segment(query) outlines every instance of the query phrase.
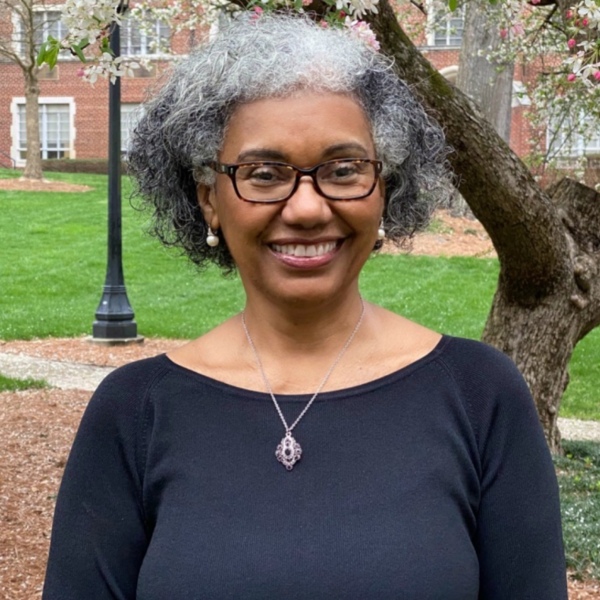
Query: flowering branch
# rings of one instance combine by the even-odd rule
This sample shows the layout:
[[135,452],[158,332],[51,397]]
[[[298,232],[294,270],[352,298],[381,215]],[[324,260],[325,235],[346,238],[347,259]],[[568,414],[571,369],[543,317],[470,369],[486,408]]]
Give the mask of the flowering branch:
[[[119,0],[65,0],[62,19],[69,32],[65,38],[60,40],[50,37],[42,44],[37,61],[38,66],[46,63],[52,68],[56,63],[61,50],[68,49],[85,64],[81,74],[92,83],[100,76],[110,77],[113,82],[118,77],[129,73],[140,65],[124,57],[117,58],[112,55],[109,45],[109,37],[113,23],[121,24],[122,15],[118,12]],[[172,34],[182,31],[209,27],[218,20],[220,14],[236,12],[245,8],[254,12],[257,18],[264,12],[285,9],[303,12],[313,4],[312,0],[141,0],[130,11],[129,16],[137,21],[142,29],[149,19],[162,21],[170,26]],[[315,0],[314,4],[321,4],[318,18],[323,26],[333,26],[345,27],[376,51],[380,47],[369,25],[361,19],[368,13],[377,13],[378,0]],[[161,54],[169,54],[170,48],[160,48]]]

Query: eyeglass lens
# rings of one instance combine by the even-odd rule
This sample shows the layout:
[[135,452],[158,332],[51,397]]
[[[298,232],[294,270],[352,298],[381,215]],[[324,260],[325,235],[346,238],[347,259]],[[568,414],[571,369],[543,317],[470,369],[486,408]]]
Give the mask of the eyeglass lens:
[[[236,172],[236,184],[240,195],[246,200],[259,202],[276,201],[286,198],[291,194],[296,182],[296,169],[290,165],[271,163],[254,163],[239,166]],[[316,171],[316,183],[322,194],[331,199],[344,199],[359,198],[368,195],[373,187],[377,175],[375,165],[369,162],[357,160],[329,161],[319,166]]]

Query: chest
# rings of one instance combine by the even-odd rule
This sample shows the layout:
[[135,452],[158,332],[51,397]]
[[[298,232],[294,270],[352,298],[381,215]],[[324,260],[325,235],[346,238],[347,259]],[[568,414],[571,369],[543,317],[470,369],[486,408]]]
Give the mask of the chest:
[[[145,505],[153,533],[139,579],[139,600],[165,598],[258,599],[271,598],[318,599],[323,598],[476,600],[478,591],[478,562],[472,541],[475,529],[478,492],[477,466],[470,449],[468,427],[459,407],[436,411],[391,398],[359,398],[350,401],[316,403],[294,432],[304,451],[301,461],[289,473],[275,459],[275,448],[284,433],[273,407],[267,402],[236,402],[221,398],[220,406],[182,407],[175,411],[176,404],[155,414],[145,484]],[[290,422],[304,405],[301,401],[281,404]],[[440,397],[429,402],[450,402]]]

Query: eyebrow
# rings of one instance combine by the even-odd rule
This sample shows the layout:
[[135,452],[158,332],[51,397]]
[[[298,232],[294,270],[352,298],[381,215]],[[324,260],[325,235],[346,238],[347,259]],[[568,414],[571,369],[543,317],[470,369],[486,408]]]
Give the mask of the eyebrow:
[[[368,158],[368,151],[363,145],[353,142],[335,144],[327,148],[322,155],[323,160],[336,157],[345,158]],[[263,160],[269,160],[285,162],[289,161],[289,156],[277,150],[265,148],[254,148],[242,152],[238,156],[236,162],[247,162]]]

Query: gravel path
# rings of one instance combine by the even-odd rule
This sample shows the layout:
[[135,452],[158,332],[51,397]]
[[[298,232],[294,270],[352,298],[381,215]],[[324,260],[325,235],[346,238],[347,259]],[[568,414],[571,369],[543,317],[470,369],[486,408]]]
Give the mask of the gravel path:
[[99,384],[113,369],[112,367],[104,367],[84,364],[68,361],[62,361],[39,358],[21,354],[0,353],[0,373],[6,376],[16,378],[29,378],[46,381],[50,386],[61,389],[75,389],[93,392]]
[[[43,379],[53,387],[68,390],[81,390],[90,392],[94,391],[104,377],[112,371],[114,367],[92,365],[70,361],[54,360],[18,353],[0,352],[0,373],[10,377],[21,378]],[[575,440],[590,440],[600,442],[600,422],[563,418],[559,418],[559,428],[564,439]]]

